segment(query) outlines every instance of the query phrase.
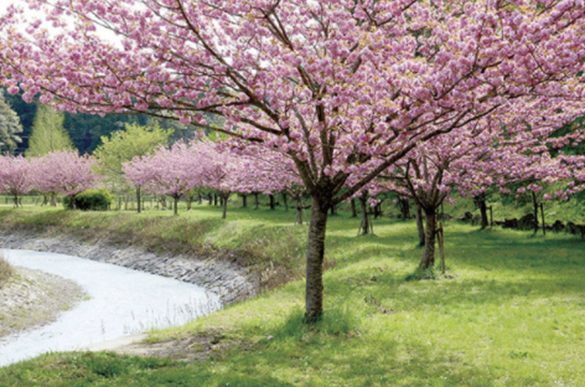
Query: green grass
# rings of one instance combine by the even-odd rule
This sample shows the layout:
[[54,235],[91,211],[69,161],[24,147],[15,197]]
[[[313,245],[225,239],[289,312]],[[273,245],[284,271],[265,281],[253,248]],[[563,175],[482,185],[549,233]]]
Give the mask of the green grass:
[[13,270],[11,266],[3,259],[2,254],[0,251],[0,288],[1,288],[6,284],[13,274]]
[[[452,221],[445,228],[448,278],[435,272],[436,280],[410,280],[420,257],[414,223],[385,219],[375,221],[376,236],[356,237],[359,221],[343,213],[330,219],[327,241],[328,270],[325,275],[325,319],[315,326],[302,325],[303,281],[294,281],[258,297],[182,326],[153,333],[150,342],[198,337],[208,341],[208,360],[188,364],[107,354],[54,354],[0,369],[0,386],[416,386],[581,386],[585,377],[585,253],[585,242],[564,234],[531,237],[531,233],[494,229],[484,231]],[[307,228],[292,225],[295,212],[230,209],[226,223],[220,220],[220,209],[199,205],[192,211],[173,218],[172,214],[82,213],[33,209],[0,211],[0,219],[11,224],[43,224],[43,228],[65,231],[88,226],[97,233],[120,232],[137,240],[157,234],[168,246],[212,246],[228,249],[246,249],[253,260],[268,261],[275,267],[289,264],[291,272],[302,273],[302,258]]]

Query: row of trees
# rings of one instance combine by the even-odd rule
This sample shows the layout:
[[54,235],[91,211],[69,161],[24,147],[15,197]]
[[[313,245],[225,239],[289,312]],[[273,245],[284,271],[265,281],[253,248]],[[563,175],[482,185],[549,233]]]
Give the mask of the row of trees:
[[93,186],[98,182],[98,176],[91,170],[96,161],[86,156],[80,156],[74,151],[58,151],[49,153],[41,157],[28,159],[21,156],[14,156],[8,155],[0,156],[0,190],[12,196],[16,207],[20,206],[20,200],[22,196],[34,190],[45,196],[45,201],[55,205],[56,195],[68,196],[75,207],[75,196]]

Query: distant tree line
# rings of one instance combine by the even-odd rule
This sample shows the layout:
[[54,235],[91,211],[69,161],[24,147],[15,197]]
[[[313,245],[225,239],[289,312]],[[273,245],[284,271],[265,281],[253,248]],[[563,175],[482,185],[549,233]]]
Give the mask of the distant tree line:
[[[112,133],[122,130],[126,124],[151,125],[157,124],[164,129],[172,129],[173,133],[169,141],[172,143],[181,140],[188,140],[193,138],[195,131],[194,127],[171,121],[158,119],[144,114],[132,115],[113,115],[107,114],[103,116],[79,113],[64,112],[63,122],[62,124],[73,144],[80,154],[92,154],[101,143],[101,137],[110,137]],[[6,102],[21,120],[22,132],[17,133],[21,142],[15,142],[8,150],[15,154],[24,154],[29,148],[29,142],[32,135],[35,118],[41,105],[37,100],[30,103],[23,101],[20,94],[12,95],[8,93],[3,93]]]

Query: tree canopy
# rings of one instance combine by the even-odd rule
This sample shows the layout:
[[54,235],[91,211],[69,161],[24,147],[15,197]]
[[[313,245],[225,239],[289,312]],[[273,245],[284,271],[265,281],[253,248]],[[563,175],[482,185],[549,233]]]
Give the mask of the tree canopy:
[[[465,127],[489,125],[488,120],[509,122],[533,114],[525,130],[540,131],[545,141],[551,128],[574,120],[581,112],[581,100],[585,92],[580,75],[585,68],[585,6],[582,1],[446,1],[416,0],[374,1],[336,0],[327,2],[270,0],[201,2],[178,0],[148,0],[96,2],[81,0],[56,0],[52,5],[42,0],[29,0],[30,7],[45,13],[45,19],[30,20],[28,12],[13,6],[0,23],[0,57],[2,76],[10,94],[23,90],[26,101],[40,94],[40,101],[70,112],[131,114],[144,113],[224,133],[234,139],[232,146],[245,153],[263,147],[278,151],[291,160],[312,200],[306,271],[306,316],[311,322],[321,316],[323,309],[323,262],[328,209],[358,193],[382,173],[415,150],[426,147],[436,137],[472,133]],[[490,136],[495,140],[508,135],[503,125],[491,125]],[[210,114],[223,117],[222,126],[210,125],[206,117]],[[104,37],[103,28],[118,36],[118,42]],[[52,25],[51,33],[43,26]]]

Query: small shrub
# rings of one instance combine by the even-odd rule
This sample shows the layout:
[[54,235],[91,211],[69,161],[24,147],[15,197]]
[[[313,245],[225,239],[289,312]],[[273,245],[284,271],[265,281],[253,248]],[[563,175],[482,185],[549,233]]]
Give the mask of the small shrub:
[[[106,189],[89,189],[75,196],[75,208],[85,211],[103,211],[108,210],[112,202],[112,194]],[[63,202],[66,209],[73,209],[73,204],[70,197],[65,197]]]
[[0,254],[0,287],[1,289],[4,285],[12,275],[13,274],[13,270],[11,266],[6,262]]

